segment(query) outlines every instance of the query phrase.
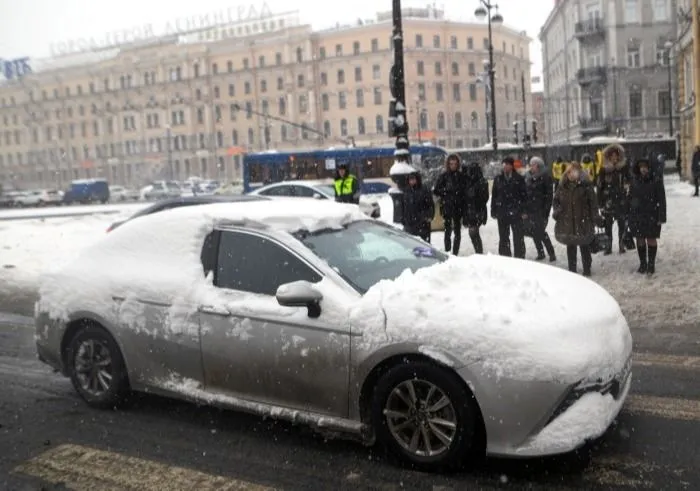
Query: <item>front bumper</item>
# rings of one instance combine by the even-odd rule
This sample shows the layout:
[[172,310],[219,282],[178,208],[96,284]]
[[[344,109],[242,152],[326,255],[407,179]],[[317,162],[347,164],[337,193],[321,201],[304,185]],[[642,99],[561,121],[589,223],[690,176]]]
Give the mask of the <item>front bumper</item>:
[[530,438],[513,452],[513,456],[522,457],[540,457],[565,453],[575,450],[592,440],[598,438],[604,434],[618,415],[628,395],[631,386],[632,374],[628,368],[620,379],[615,382],[619,385],[618,390],[611,391],[606,388],[602,390],[593,390],[585,392],[563,411],[557,415],[538,433]]

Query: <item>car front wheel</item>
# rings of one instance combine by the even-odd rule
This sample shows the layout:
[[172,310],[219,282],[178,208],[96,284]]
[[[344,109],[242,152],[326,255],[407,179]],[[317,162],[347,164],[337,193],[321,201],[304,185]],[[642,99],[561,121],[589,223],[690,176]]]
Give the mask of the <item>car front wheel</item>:
[[120,406],[125,400],[129,390],[129,383],[125,365],[120,349],[110,334],[100,327],[94,326],[88,326],[76,334],[70,343],[65,358],[67,362],[71,380],[78,394],[91,406],[102,409],[108,409]]
[[375,388],[372,404],[372,420],[378,441],[391,457],[403,464],[424,471],[449,470],[463,466],[477,449],[477,431],[480,418],[478,406],[474,397],[454,373],[444,368],[425,362],[407,362],[389,369],[379,380]]

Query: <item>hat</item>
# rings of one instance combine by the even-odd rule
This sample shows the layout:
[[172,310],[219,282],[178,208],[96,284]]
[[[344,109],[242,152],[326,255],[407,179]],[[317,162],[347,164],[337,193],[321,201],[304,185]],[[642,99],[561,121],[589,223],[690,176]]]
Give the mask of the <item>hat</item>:
[[515,163],[514,159],[511,157],[506,157],[502,160],[502,164],[504,165],[508,165],[513,166]]

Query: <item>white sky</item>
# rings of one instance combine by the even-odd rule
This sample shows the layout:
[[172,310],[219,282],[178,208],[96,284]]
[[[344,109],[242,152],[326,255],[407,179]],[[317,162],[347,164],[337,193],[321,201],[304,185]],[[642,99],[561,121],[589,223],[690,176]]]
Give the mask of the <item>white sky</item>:
[[[157,26],[185,16],[206,14],[241,5],[261,6],[263,2],[255,0],[247,3],[235,0],[199,0],[195,2],[175,0],[0,0],[0,59],[12,59],[26,56],[37,58],[48,56],[50,43],[73,39],[99,36],[105,33],[152,23]],[[314,28],[333,27],[337,22],[348,23],[360,18],[374,18],[380,4],[388,12],[391,8],[391,0],[384,0],[385,5],[374,0],[358,0],[329,3],[317,0],[267,0],[267,4],[272,12],[299,10],[302,23],[311,23]],[[554,0],[498,0],[498,4],[506,25],[519,30],[525,30],[534,40],[531,46],[531,57],[534,63],[532,75],[541,75],[541,48],[536,36],[554,4]],[[473,20],[473,13],[480,0],[444,0],[435,4],[439,8],[445,8],[447,17],[453,20]],[[425,7],[429,1],[403,0],[403,7]],[[333,5],[327,10],[323,7]]]

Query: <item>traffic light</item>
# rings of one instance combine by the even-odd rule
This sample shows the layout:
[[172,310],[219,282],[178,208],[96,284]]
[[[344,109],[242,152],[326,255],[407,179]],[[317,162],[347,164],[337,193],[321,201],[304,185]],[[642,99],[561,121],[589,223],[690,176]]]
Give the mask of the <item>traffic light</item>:
[[536,121],[532,121],[532,141],[535,143],[537,143],[538,139],[537,132],[537,123]]
[[515,144],[518,144],[519,142],[519,124],[517,121],[513,123],[514,131]]

